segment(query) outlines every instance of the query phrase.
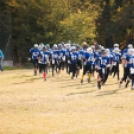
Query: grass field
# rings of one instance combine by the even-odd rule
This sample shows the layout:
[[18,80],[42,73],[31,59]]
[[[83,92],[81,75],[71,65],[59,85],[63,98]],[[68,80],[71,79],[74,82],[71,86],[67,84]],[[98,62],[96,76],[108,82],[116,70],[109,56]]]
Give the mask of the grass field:
[[52,78],[50,73],[46,82],[43,81],[42,76],[32,76],[33,73],[32,70],[15,70],[11,71],[6,71],[0,74],[0,134],[134,134],[134,91],[131,91],[129,86],[126,90],[123,84],[121,89],[118,89],[118,83],[117,79],[110,76],[108,82],[102,88],[99,92],[96,86],[96,78],[92,78],[91,84],[87,83],[86,76],[83,84],[80,83],[80,78],[72,80],[70,78],[66,73],[62,73],[59,77],[56,76]]

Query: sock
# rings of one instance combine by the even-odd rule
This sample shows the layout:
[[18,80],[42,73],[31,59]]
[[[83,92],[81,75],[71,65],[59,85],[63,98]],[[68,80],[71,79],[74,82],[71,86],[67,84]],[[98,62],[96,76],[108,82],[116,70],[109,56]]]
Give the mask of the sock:
[[89,80],[91,78],[92,74],[89,73],[88,76]]
[[82,81],[84,77],[84,76],[83,74],[82,77]]
[[43,75],[44,77],[45,79],[46,77],[46,73],[45,71]]

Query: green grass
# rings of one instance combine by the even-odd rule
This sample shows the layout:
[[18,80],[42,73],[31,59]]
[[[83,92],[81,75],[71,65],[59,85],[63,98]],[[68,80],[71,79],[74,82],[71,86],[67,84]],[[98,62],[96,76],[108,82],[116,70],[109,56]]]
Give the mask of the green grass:
[[[28,69],[22,71],[18,70],[5,71],[2,73],[0,73],[0,83],[1,81],[0,90],[0,134],[134,134],[134,93],[131,89],[131,84],[126,88],[124,90],[125,84],[124,82],[119,90],[117,78],[110,76],[106,84],[103,86],[101,90],[97,89],[97,75],[95,72],[95,77],[91,77],[91,83],[87,83],[87,77],[85,76],[83,84],[80,83],[82,72],[82,70],[80,74],[77,79],[72,80],[71,76],[62,71],[60,75],[52,77],[49,71],[47,81],[44,81],[42,75],[33,76],[33,70],[26,70]],[[120,76],[123,76],[122,67],[120,71],[121,72]]]
[[12,67],[8,66],[4,67],[4,70],[19,70],[28,69],[32,69],[33,68],[31,63],[26,63],[21,65],[23,66],[21,67]]

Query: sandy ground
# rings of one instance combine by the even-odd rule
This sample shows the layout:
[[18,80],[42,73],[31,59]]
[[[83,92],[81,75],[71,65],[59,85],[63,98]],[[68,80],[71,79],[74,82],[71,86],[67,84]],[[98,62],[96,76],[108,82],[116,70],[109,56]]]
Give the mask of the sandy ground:
[[126,90],[123,84],[121,89],[118,89],[118,83],[117,78],[112,78],[110,75],[108,82],[102,88],[100,92],[96,86],[96,78],[92,78],[91,83],[87,83],[86,76],[83,84],[80,83],[80,77],[76,79],[71,80],[70,76],[63,72],[60,76],[52,78],[50,72],[48,78],[46,82],[44,82],[41,75],[36,76],[32,76],[33,73],[32,70],[25,70],[19,71],[6,71],[0,74],[0,134],[134,134],[134,91],[131,90],[129,86]]

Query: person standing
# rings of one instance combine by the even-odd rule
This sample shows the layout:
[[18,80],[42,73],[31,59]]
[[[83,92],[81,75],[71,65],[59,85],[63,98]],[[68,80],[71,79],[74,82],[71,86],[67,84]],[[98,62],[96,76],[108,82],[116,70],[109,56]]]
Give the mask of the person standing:
[[4,55],[1,49],[0,52],[0,70],[3,71],[4,70],[3,67],[3,63],[2,63],[4,59]]
[[94,49],[97,50],[98,50],[100,46],[96,40],[94,40]]

